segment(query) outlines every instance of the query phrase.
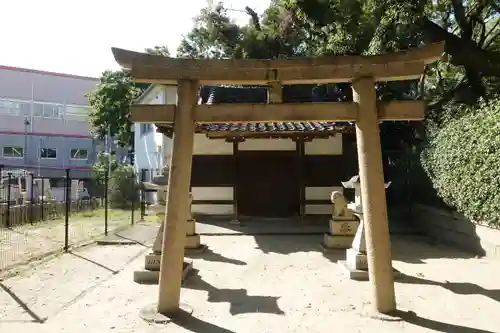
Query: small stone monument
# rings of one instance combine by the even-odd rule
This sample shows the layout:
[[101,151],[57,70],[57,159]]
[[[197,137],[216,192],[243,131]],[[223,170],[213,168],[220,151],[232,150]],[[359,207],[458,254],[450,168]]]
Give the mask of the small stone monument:
[[[362,209],[362,200],[359,174],[351,178],[348,182],[342,183],[345,188],[355,188],[355,201],[347,205],[350,210],[358,217],[360,222],[354,237],[351,248],[346,249],[346,260],[338,262],[350,279],[355,280],[369,280],[368,267],[366,248],[366,243],[364,221]],[[393,269],[396,278],[402,274],[398,271]],[[391,182],[385,184],[386,189],[390,186]]]
[[[162,175],[156,177],[150,182],[143,182],[142,185],[147,189],[157,191],[157,199],[155,204],[149,208],[154,212],[161,222],[161,224],[152,248],[152,253],[146,255],[145,262],[145,270],[135,271],[134,274],[134,281],[138,283],[147,284],[155,284],[159,282],[159,276],[162,245],[164,226],[167,193],[168,187],[168,175],[165,173],[168,172],[168,168],[164,168]],[[192,269],[192,263],[185,260],[183,266],[183,280]]]
[[350,247],[359,224],[359,222],[353,211],[347,207],[347,202],[342,192],[333,191],[330,198],[333,205],[333,211],[332,216],[329,222],[329,232],[324,233],[324,239],[321,245],[325,251],[332,249],[346,249]]
[[189,206],[188,219],[186,223],[186,235],[185,254],[198,254],[203,252],[207,249],[207,245],[201,243],[200,235],[196,233],[196,220],[192,215],[192,211],[191,207],[192,207],[193,196],[191,192],[189,194]]

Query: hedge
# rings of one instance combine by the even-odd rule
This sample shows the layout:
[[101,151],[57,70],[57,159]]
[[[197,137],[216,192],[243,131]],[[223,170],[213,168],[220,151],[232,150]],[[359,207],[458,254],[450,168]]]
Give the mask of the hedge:
[[476,108],[471,108],[467,114],[457,119],[450,119],[445,126],[431,134],[427,146],[422,152],[421,161],[423,166],[439,195],[446,203],[462,213],[468,218],[478,223],[500,225],[500,101],[482,102]]

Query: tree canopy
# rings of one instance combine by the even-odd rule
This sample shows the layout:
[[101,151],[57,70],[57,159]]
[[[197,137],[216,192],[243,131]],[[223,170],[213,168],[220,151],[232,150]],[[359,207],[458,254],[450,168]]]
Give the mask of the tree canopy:
[[113,71],[107,70],[101,76],[100,81],[95,90],[87,94],[91,108],[89,118],[94,135],[98,139],[104,139],[108,133],[119,141],[120,146],[131,145],[133,140],[133,133],[131,129],[132,124],[129,119],[130,111],[130,107],[133,101],[138,97],[140,90],[136,88],[133,79],[124,71]]
[[[100,82],[94,91],[88,93],[89,104],[92,109],[89,115],[90,122],[95,138],[102,140],[109,134],[118,141],[120,146],[131,146],[133,141],[133,133],[131,129],[132,124],[129,119],[130,115],[130,108],[132,104],[146,88],[144,85],[136,84],[131,76],[125,71],[121,70],[115,71],[107,70],[101,75]],[[165,56],[170,56],[167,46],[155,46],[145,50],[147,53]]]
[[185,35],[178,50],[177,56],[195,58],[272,58],[314,55],[374,54],[393,51],[445,40],[448,59],[429,66],[426,73],[426,97],[432,101],[434,109],[438,109],[453,100],[473,104],[481,97],[486,97],[498,92],[500,72],[500,21],[499,17],[500,1],[496,0],[427,0],[411,1],[387,0],[273,0],[267,10],[260,16],[247,6],[245,10],[249,16],[249,25],[239,26],[230,20],[230,12],[220,3],[212,10],[206,7],[195,19],[195,27]]

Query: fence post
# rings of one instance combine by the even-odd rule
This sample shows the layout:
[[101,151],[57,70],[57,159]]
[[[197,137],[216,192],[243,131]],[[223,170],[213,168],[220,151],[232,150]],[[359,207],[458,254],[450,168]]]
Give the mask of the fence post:
[[135,195],[137,195],[137,190],[135,186],[137,181],[135,172],[131,175],[132,179],[134,188],[134,192],[132,197],[131,208],[131,225],[134,225],[135,202],[136,198]]
[[[32,172],[30,172],[29,175],[30,183],[31,183],[30,187],[30,191],[29,195],[30,199],[30,224],[33,224],[34,220],[33,210],[34,200],[34,188],[33,190],[34,184],[34,176]],[[26,179],[25,181],[27,181]]]
[[106,237],[108,234],[108,189],[109,175],[108,170],[105,171],[104,186],[104,210],[105,208],[104,217],[104,233]]
[[413,155],[414,151],[412,146],[410,144],[410,151],[408,155],[407,170],[407,186],[408,214],[408,218],[410,222],[413,222],[412,210],[413,190],[412,186],[413,186],[412,180],[413,164]]
[[143,184],[142,184],[145,180],[145,169],[141,169],[140,178],[140,194],[141,198],[140,205],[140,209],[141,221],[145,220],[144,219],[145,213],[145,190]]
[[45,197],[44,188],[44,179],[45,178],[41,177],[41,201],[40,205],[41,211],[41,221],[44,221],[44,201]]
[[70,173],[70,168],[66,169],[65,184],[65,196],[64,194],[65,200],[65,230],[64,251],[68,252],[69,247],[69,218],[71,207],[71,194],[70,190],[71,186]]
[[11,226],[10,219],[11,198],[11,183],[12,173],[10,172],[8,172],[8,176],[7,181],[8,181],[7,190],[7,202],[6,221],[6,227],[8,228]]
[[[0,164],[0,182],[3,182],[3,173],[4,165],[2,164]],[[4,195],[6,194],[2,193],[0,204],[2,205],[2,210],[1,214],[3,214],[3,206],[5,198],[4,199]],[[2,192],[4,192],[3,189],[3,184],[1,184],[2,188]],[[2,223],[0,223],[0,228],[2,225]],[[7,227],[7,225],[5,222],[5,226]],[[2,215],[2,219],[3,221],[3,217]]]

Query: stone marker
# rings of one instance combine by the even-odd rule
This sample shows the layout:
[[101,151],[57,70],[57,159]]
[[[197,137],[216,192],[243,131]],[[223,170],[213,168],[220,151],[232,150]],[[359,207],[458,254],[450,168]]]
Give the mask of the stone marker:
[[[354,176],[347,182],[342,183],[345,188],[355,188],[355,201],[346,206],[358,217],[360,222],[354,237],[351,247],[346,250],[346,260],[338,262],[349,278],[353,280],[369,280],[366,246],[365,230],[363,218],[362,205],[362,199],[360,187],[360,181],[359,176]],[[395,278],[401,276],[400,272],[393,268],[394,276]],[[386,189],[390,186],[391,182],[385,184]]]
[[[168,187],[168,177],[165,173],[169,169],[164,169],[163,174],[153,179],[152,182],[143,182],[143,186],[148,189],[157,191],[157,199],[155,204],[150,207],[151,210],[156,213],[156,216],[160,219],[161,224],[152,248],[152,253],[147,254],[145,260],[145,270],[134,271],[134,281],[143,284],[155,284],[159,283],[159,275],[164,225],[166,205],[166,194]],[[192,262],[184,261],[182,278],[184,280],[187,275],[192,269]]]
[[321,245],[325,251],[332,249],[346,249],[350,247],[359,224],[359,222],[354,214],[354,212],[347,207],[347,202],[342,192],[335,191],[331,193],[331,201],[333,204],[333,211],[332,216],[329,222],[329,232],[324,233],[324,239]]
[[207,248],[206,244],[201,244],[200,235],[196,233],[196,220],[192,215],[192,211],[191,207],[192,207],[193,196],[191,192],[189,194],[189,204],[188,219],[186,222],[186,235],[185,254],[196,254],[204,252]]

